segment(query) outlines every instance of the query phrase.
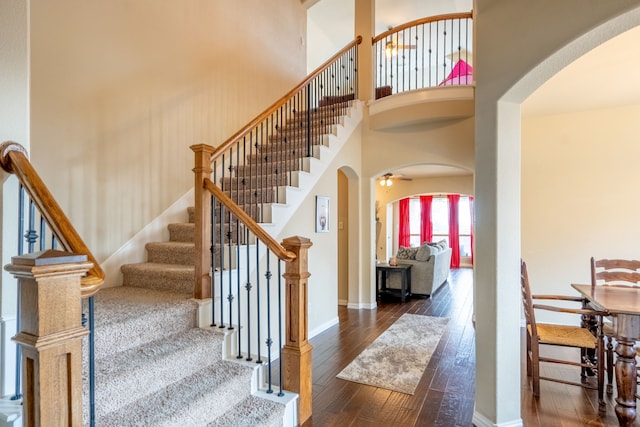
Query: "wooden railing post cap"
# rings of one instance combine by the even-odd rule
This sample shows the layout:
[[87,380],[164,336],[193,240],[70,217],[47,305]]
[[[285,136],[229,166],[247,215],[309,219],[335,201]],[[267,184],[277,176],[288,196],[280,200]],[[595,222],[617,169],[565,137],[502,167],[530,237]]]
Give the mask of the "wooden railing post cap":
[[283,239],[282,244],[282,246],[287,247],[303,247],[308,248],[312,246],[313,244],[310,239],[304,237],[298,236],[294,236]]
[[9,159],[8,155],[11,151],[15,151],[23,153],[27,158],[29,157],[26,149],[20,144],[16,142],[12,141],[4,141],[0,146],[0,167],[7,172],[13,174],[14,172],[13,168],[11,164],[11,160]]
[[87,261],[87,255],[77,254],[59,250],[50,249],[42,251],[12,257],[12,264],[16,265],[35,266],[54,265],[85,262]]
[[207,152],[212,153],[216,150],[213,146],[206,144],[194,144],[196,145],[191,145],[190,148],[194,152]]

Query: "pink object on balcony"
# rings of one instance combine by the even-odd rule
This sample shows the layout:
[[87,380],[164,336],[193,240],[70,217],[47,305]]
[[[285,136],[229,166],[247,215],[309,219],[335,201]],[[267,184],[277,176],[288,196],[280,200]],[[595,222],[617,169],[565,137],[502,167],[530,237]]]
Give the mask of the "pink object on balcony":
[[463,60],[459,60],[454,66],[452,70],[449,74],[446,79],[439,84],[439,86],[448,85],[467,85],[473,83],[473,68]]

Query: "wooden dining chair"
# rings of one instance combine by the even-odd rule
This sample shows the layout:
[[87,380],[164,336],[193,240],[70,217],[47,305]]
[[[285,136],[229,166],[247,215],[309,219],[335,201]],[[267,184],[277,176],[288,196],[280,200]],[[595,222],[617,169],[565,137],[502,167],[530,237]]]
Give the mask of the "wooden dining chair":
[[[635,260],[613,259],[596,259],[591,256],[591,282],[592,286],[640,286],[640,261]],[[609,395],[613,390],[614,362],[614,348],[613,341],[615,338],[615,330],[613,329],[612,322],[605,319],[602,330],[605,341],[607,384],[606,390]]]
[[[540,380],[552,381],[597,390],[600,410],[605,410],[604,395],[604,385],[603,340],[599,333],[593,334],[589,329],[579,326],[536,323],[535,310],[542,310],[579,315],[592,316],[596,321],[597,330],[601,331],[603,313],[592,309],[584,308],[584,299],[580,297],[557,295],[532,295],[530,287],[526,263],[521,260],[521,287],[526,323],[526,329],[527,375],[531,377],[534,397],[540,397]],[[541,375],[540,366],[542,362],[576,366],[581,368],[581,382],[572,381],[557,377],[547,377]],[[541,356],[540,351],[540,345],[558,346],[578,348],[581,350],[581,361]],[[568,301],[580,304],[580,308],[572,308],[549,305],[533,304],[534,300]],[[590,384],[586,378],[586,369],[594,370],[597,378],[597,385]],[[586,355],[586,349],[594,349],[598,356],[594,365]]]

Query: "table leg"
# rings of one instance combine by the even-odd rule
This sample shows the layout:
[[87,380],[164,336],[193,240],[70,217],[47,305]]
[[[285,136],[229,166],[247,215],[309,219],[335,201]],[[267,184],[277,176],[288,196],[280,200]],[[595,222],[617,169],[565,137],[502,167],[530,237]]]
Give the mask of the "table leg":
[[616,351],[617,356],[615,366],[615,371],[617,386],[617,393],[615,410],[620,426],[629,426],[633,425],[636,415],[636,399],[637,383],[636,362],[635,358],[636,354],[634,346],[635,342],[635,338],[626,338],[629,336],[636,336],[635,332],[637,324],[638,318],[634,316],[619,315],[617,319],[618,325],[618,333]]
[[400,293],[401,298],[401,302],[405,302],[406,301],[407,287],[407,273],[406,275],[407,270],[406,269],[402,271],[401,278],[401,295]]

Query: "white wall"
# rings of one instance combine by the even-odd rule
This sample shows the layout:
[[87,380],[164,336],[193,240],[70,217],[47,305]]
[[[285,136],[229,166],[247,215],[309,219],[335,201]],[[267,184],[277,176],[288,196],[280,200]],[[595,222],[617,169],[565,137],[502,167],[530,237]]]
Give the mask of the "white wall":
[[[308,281],[308,322],[309,336],[311,337],[338,322],[338,225],[338,170],[347,164],[356,174],[360,174],[361,138],[361,129],[357,127],[328,167],[327,171],[310,191],[302,204],[280,234],[281,238],[297,235],[309,238],[313,244],[309,251],[309,271],[311,275]],[[317,195],[330,197],[330,233],[315,233],[315,199]],[[357,212],[353,212],[350,205],[348,230],[359,230],[359,225]],[[349,299],[353,298],[350,291]],[[350,283],[349,288],[355,285]],[[350,242],[350,246],[355,243]]]
[[47,1],[33,0],[31,8],[32,74],[32,159],[52,192],[98,260],[103,261],[138,231],[193,186],[193,155],[188,146],[199,143],[218,145],[299,82],[305,76],[305,47],[306,21],[305,10],[298,0],[255,0],[239,2],[205,2],[194,0],[159,2],[150,0],[95,2],[76,0]]
[[[9,140],[16,141],[28,150],[30,146],[29,135],[29,56],[28,1],[0,0],[0,71],[0,134],[0,143]],[[0,275],[0,356],[0,396],[14,393],[15,369],[15,344],[10,338],[16,334],[16,279],[3,269]],[[2,266],[10,263],[11,257],[17,255],[17,242],[18,238],[17,227],[17,193],[18,183],[15,177],[0,170],[0,213],[2,217],[2,225],[0,229]]]
[[[568,286],[572,283],[590,283],[589,257],[639,259],[640,224],[637,219],[640,206],[636,185],[640,180],[640,170],[637,164],[640,152],[636,122],[640,114],[640,105],[598,110],[523,119],[522,127],[522,256],[527,261],[532,287],[536,294],[577,294]],[[540,313],[541,320],[560,322],[569,320],[560,316]]]
[[515,2],[504,0],[476,0],[474,8],[476,52],[474,74],[476,79],[475,180],[476,233],[475,237],[476,349],[476,402],[473,422],[477,426],[520,425],[520,376],[512,374],[520,371],[520,308],[519,281],[520,229],[520,103],[545,81],[568,63],[603,41],[640,23],[640,13],[632,12],[614,21],[608,21],[638,6],[637,1],[599,2],[597,7],[585,8],[582,0],[565,0],[561,4],[552,0],[542,0],[532,3]]

